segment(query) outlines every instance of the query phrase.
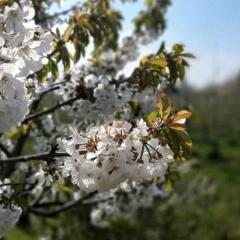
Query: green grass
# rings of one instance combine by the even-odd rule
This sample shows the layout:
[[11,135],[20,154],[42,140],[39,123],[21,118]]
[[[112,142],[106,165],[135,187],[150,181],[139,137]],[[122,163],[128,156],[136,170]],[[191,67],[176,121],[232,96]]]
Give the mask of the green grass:
[[5,239],[8,240],[39,240],[39,237],[36,236],[32,234],[25,232],[27,231],[21,230],[22,229],[15,227],[17,228],[15,228],[9,232]]

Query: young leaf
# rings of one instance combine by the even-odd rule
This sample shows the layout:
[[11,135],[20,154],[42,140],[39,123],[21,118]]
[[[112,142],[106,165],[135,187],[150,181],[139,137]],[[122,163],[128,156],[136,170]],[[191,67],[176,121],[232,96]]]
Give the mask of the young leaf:
[[69,25],[65,32],[64,31],[63,38],[64,42],[68,42],[71,35],[73,29],[73,25]]
[[186,119],[191,117],[192,113],[187,110],[180,110],[182,111],[178,111],[175,115],[172,120],[173,123],[177,123],[178,122],[179,124],[179,120]]
[[150,113],[145,117],[146,122],[151,123],[158,117],[158,113],[154,111]]

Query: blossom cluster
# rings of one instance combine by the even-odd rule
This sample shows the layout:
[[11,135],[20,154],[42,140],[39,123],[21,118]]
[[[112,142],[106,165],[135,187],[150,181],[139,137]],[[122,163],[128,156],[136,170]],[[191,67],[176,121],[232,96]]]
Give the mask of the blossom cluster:
[[[122,83],[120,87],[117,81],[115,83],[109,75],[103,75],[99,76],[94,73],[88,73],[89,69],[85,69],[81,67],[77,67],[72,69],[71,74],[71,79],[72,80],[61,86],[61,90],[57,93],[65,100],[73,97],[77,95],[79,96],[79,100],[75,101],[70,110],[74,110],[68,113],[73,116],[77,119],[83,122],[91,122],[96,119],[101,120],[113,120],[117,112],[123,112],[127,102],[130,100],[132,93],[132,89],[128,89],[126,85]],[[70,106],[64,109],[69,110]]]
[[45,56],[49,52],[52,39],[51,35],[47,32],[43,31],[40,26],[36,25],[34,21],[34,16],[35,14],[34,9],[27,0],[21,0],[16,2],[11,6],[5,6],[2,14],[0,14],[0,95],[0,132],[4,132],[9,130],[23,120],[28,111],[29,99],[26,93],[25,82],[27,77],[31,74],[33,74],[41,69],[46,60]]
[[146,180],[150,180],[155,177],[159,177],[164,176],[169,163],[173,160],[173,153],[167,145],[161,145],[158,139],[152,137],[149,128],[144,120],[139,120],[135,126],[125,121],[115,121],[108,125],[90,128],[90,130],[83,132],[73,129],[70,137],[65,139],[60,140],[62,147],[70,156],[69,158],[64,160],[63,172],[64,176],[70,176],[73,183],[78,185],[81,190],[86,192],[97,191],[106,191],[116,187],[121,183],[128,179],[139,182]]
[[[41,69],[46,60],[45,56],[49,52],[52,39],[51,34],[43,30],[40,26],[36,25],[34,19],[35,11],[28,0],[20,0],[9,6],[5,6],[0,15],[0,133],[8,131],[22,121],[29,110],[29,98],[25,84],[28,77]],[[8,230],[13,227],[18,220],[22,212],[21,208],[13,204],[9,207],[4,204],[1,197],[0,202],[0,238],[3,237]],[[0,196],[9,195],[11,190],[7,184],[5,187],[0,187]]]
[[82,124],[85,123],[94,123],[104,121],[112,121],[119,115],[124,119],[129,120],[133,118],[134,112],[130,103],[137,102],[141,110],[141,114],[146,115],[152,111],[153,111],[156,100],[156,96],[154,90],[150,87],[140,91],[133,85],[129,86],[128,82],[123,82],[122,78],[116,78],[103,72],[102,75],[95,72],[96,71],[95,67],[90,65],[76,67],[71,70],[71,80],[61,85],[60,90],[56,93],[66,101],[74,97],[79,96],[79,99],[74,102],[72,106],[66,106],[64,110],[68,111],[68,115]]

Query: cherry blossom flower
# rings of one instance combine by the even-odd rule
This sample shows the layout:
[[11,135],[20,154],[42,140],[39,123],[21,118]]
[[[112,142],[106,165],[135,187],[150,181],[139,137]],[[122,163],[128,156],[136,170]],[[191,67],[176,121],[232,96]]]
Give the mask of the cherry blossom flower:
[[9,230],[14,227],[17,222],[18,221],[20,216],[22,212],[21,208],[16,206],[15,205],[10,208],[4,207],[1,203],[0,205],[0,214],[1,218],[0,219],[0,238],[4,237]]
[[[0,113],[0,132],[8,131],[22,121],[28,112],[29,104],[29,96],[27,95],[24,82],[29,74],[32,74],[40,70],[45,62],[45,58],[50,49],[52,38],[48,32],[44,32],[40,27],[36,25],[33,19],[35,14],[34,10],[27,0],[23,0],[18,3],[14,3],[10,6],[5,6],[3,14],[0,15],[0,22],[2,25],[3,31],[0,32]],[[36,32],[39,34],[36,36]]]
[[24,84],[16,79],[12,77],[8,74],[1,72],[0,75],[0,128],[0,132],[8,131],[9,130],[23,120],[28,111],[29,100],[25,94]]
[[146,180],[150,180],[154,177],[164,176],[169,163],[173,160],[173,154],[168,146],[164,146],[160,145],[159,140],[151,137],[148,132],[148,127],[144,121],[140,120],[135,127],[125,121],[115,121],[111,124],[92,128],[85,132],[80,132],[76,129],[72,129],[71,137],[59,141],[62,147],[71,157],[64,160],[63,171],[64,176],[71,176],[72,182],[80,187],[80,190],[87,192],[96,191],[106,191],[117,186],[122,182],[128,179],[140,182]]

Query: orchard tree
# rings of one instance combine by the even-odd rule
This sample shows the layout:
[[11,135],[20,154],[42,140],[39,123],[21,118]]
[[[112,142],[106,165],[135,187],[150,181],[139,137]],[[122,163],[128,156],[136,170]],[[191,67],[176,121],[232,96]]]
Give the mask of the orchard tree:
[[123,19],[122,13],[114,8],[112,0],[90,0],[82,1],[71,8],[51,15],[47,10],[54,0],[0,0],[0,159],[0,239],[21,218],[30,219],[32,215],[42,218],[53,217],[76,206],[92,204],[93,208],[91,213],[92,223],[99,226],[107,226],[106,216],[120,213],[123,208],[129,205],[128,211],[136,209],[143,204],[151,204],[155,196],[164,194],[164,186],[171,184],[172,169],[191,156],[191,140],[186,131],[185,120],[192,115],[188,110],[175,111],[170,99],[164,92],[184,78],[188,58],[193,58],[192,54],[185,52],[183,44],[175,44],[169,52],[162,43],[157,52],[142,58],[135,69],[131,73],[124,70],[129,62],[139,60],[139,47],[150,43],[161,35],[165,27],[165,13],[170,4],[170,0],[145,0],[145,8],[133,20],[133,31],[129,36],[121,37],[120,32]]

